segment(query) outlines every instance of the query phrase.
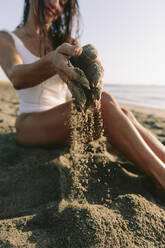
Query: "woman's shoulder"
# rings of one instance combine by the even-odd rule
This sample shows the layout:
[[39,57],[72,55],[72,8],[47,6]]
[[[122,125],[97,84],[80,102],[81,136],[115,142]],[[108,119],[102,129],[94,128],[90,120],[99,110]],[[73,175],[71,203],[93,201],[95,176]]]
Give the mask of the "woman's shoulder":
[[7,43],[14,44],[13,40],[9,32],[5,30],[0,30],[0,44]]
[[14,41],[12,38],[12,37],[8,32],[4,30],[0,30],[0,64],[4,63],[3,62],[2,59],[3,61],[4,57],[8,56],[10,54],[15,50],[15,46]]
[[6,30],[0,30],[0,38],[9,38],[10,36],[9,32]]

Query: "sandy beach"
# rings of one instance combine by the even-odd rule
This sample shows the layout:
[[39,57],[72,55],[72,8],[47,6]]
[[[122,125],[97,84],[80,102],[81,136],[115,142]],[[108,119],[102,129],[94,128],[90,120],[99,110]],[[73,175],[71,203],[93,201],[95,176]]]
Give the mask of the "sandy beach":
[[[0,90],[0,191],[0,248],[24,247],[29,248],[102,248],[134,248],[138,247],[153,248],[165,248],[165,194],[158,189],[150,178],[145,175],[132,163],[119,153],[108,143],[104,140],[99,140],[91,144],[90,148],[93,146],[97,147],[97,154],[94,155],[93,162],[89,161],[88,165],[91,170],[88,182],[88,189],[86,193],[86,200],[83,204],[79,204],[76,200],[69,202],[67,198],[70,187],[72,183],[70,169],[73,162],[70,158],[69,151],[69,147],[65,146],[57,147],[53,147],[48,149],[38,148],[26,148],[19,145],[16,140],[14,123],[19,110],[19,101],[16,93],[9,83],[0,83]],[[165,146],[165,110],[160,110],[129,105],[121,105],[131,110],[139,121],[147,128],[151,130]],[[103,144],[107,146],[107,151],[103,153],[99,149]]]

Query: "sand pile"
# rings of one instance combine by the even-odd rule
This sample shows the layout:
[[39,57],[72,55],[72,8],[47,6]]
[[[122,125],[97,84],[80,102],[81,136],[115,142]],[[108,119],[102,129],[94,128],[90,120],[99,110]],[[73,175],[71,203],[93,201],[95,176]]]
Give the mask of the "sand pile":
[[[85,248],[112,247],[165,247],[165,197],[155,187],[151,180],[135,167],[136,166],[119,154],[108,144],[106,140],[102,137],[96,141],[92,141],[89,145],[83,148],[92,155],[86,164],[89,172],[88,175],[87,188],[85,183],[84,199],[83,204],[76,199],[72,201],[68,201],[73,183],[73,175],[72,170],[73,162],[70,152],[69,147],[54,147],[50,149],[30,148],[25,148],[18,145],[15,138],[14,121],[15,115],[18,109],[18,100],[16,95],[10,86],[1,86],[1,92],[0,101],[1,105],[0,122],[0,216],[0,247],[5,248],[17,247],[38,248],[56,248],[67,247],[76,248],[81,247]],[[164,118],[155,117],[151,114],[144,114],[136,112],[136,116],[141,122],[152,130],[160,139],[165,145],[165,123]],[[107,151],[103,150],[106,145]]]

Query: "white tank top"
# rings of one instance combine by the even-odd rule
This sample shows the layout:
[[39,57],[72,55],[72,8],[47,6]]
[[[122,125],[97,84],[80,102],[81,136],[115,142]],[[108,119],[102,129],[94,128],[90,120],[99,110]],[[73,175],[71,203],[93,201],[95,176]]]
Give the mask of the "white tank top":
[[[19,114],[23,113],[38,112],[50,109],[53,107],[63,103],[66,102],[66,99],[71,96],[68,88],[66,84],[62,80],[57,73],[56,75],[43,82],[36,86],[30,88],[19,90],[17,90],[20,100],[20,107]],[[10,32],[8,32],[12,37],[15,43],[15,46],[17,51],[22,59],[23,63],[23,64],[27,64],[35,62],[41,58],[34,55],[25,47],[23,43],[14,33]]]

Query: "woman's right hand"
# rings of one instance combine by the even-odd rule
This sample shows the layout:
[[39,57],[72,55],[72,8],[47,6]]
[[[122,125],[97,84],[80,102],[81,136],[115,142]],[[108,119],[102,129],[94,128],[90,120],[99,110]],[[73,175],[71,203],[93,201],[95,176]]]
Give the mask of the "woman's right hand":
[[89,84],[88,80],[84,77],[80,79],[80,75],[75,71],[73,66],[71,66],[71,64],[69,60],[70,57],[75,56],[79,56],[82,52],[82,47],[77,45],[72,45],[68,43],[64,43],[58,47],[57,48],[56,50],[48,54],[50,55],[47,56],[50,56],[52,66],[53,66],[56,73],[61,77],[63,81],[68,82],[68,80],[80,81],[80,83],[84,86],[89,89]]

